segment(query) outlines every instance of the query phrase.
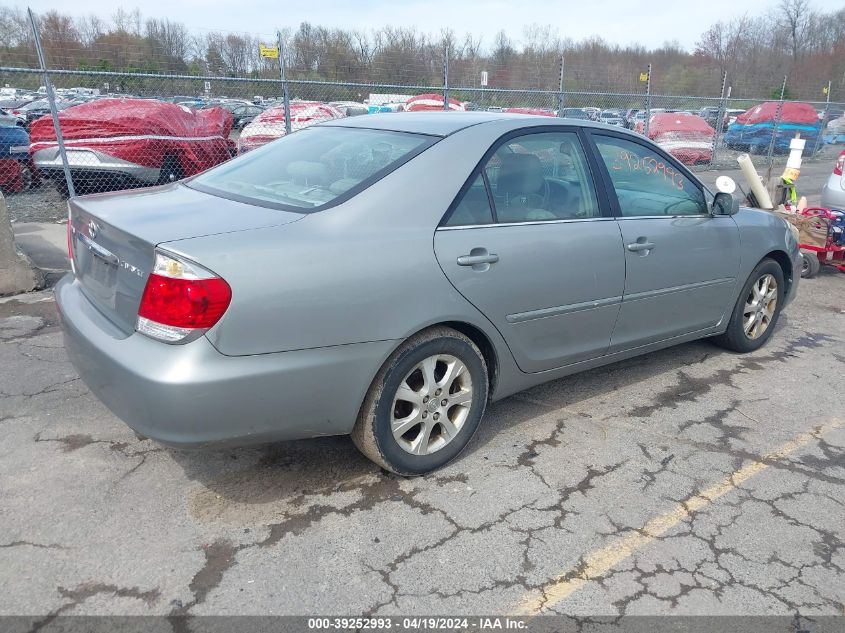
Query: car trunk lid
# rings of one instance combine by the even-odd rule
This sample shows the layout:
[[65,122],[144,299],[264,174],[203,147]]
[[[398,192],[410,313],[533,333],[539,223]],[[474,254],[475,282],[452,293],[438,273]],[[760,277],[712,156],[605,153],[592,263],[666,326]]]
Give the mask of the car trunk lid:
[[103,194],[71,199],[69,203],[69,240],[72,250],[75,275],[88,299],[127,336],[134,331],[141,297],[155,259],[155,248],[159,244],[197,237],[278,226],[303,218],[302,214],[258,207],[210,195],[177,184],[116,194]]

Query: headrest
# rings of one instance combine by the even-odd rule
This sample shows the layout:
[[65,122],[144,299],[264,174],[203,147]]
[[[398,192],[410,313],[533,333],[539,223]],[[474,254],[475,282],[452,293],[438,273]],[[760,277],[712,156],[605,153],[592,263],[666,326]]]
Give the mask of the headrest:
[[497,179],[496,191],[497,195],[520,196],[532,194],[542,194],[544,186],[544,178],[542,165],[540,160],[535,154],[524,154],[513,153],[501,155],[502,160]]

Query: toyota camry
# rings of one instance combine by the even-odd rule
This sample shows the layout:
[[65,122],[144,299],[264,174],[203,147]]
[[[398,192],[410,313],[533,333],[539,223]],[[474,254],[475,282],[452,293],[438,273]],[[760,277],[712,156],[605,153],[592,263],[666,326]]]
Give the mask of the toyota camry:
[[381,114],[334,120],[299,131],[186,180],[148,189],[70,199],[68,242],[73,269],[56,288],[68,353],[90,389],[118,416],[139,433],[177,448],[232,445],[349,433],[360,450],[383,467],[405,475],[422,474],[447,464],[469,444],[489,403],[542,382],[695,339],[708,338],[737,353],[757,350],[772,336],[781,310],[795,295],[800,273],[799,249],[788,225],[774,214],[740,207],[728,192],[713,193],[673,157],[639,134],[584,120],[478,112]]

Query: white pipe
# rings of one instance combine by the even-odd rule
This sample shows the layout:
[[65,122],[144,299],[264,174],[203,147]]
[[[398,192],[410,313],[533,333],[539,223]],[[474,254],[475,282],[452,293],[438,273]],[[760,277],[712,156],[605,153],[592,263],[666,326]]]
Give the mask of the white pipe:
[[768,192],[763,185],[748,153],[742,153],[737,157],[737,161],[745,179],[746,183],[753,193],[760,208],[772,210],[773,205]]

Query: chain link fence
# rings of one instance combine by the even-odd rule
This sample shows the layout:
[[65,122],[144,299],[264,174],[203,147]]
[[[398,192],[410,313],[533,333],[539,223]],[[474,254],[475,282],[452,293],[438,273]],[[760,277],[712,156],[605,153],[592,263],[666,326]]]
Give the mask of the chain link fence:
[[[565,66],[565,60],[547,51],[521,55],[518,60],[450,57],[450,48],[421,45],[413,55],[397,52],[360,56],[308,56],[301,45],[295,55],[285,51],[282,36],[262,46],[270,56],[243,62],[240,76],[213,75],[214,59],[207,54],[202,66],[174,71],[155,50],[147,55],[160,59],[154,72],[96,69],[88,62],[74,66],[72,50],[45,56],[35,36],[33,52],[18,51],[14,66],[0,66],[2,122],[26,132],[0,160],[3,187],[13,218],[20,220],[46,220],[63,218],[66,196],[163,184],[188,177],[286,134],[325,120],[383,112],[442,110],[509,112],[540,116],[586,119],[646,135],[695,170],[736,168],[738,154],[748,152],[759,169],[784,161],[789,140],[797,133],[808,140],[804,160],[833,160],[845,139],[842,103],[812,102],[731,97],[726,76],[705,78],[716,94],[708,96],[654,94],[652,87],[661,85],[645,63],[637,73],[632,69],[606,69],[607,77]],[[590,85],[613,79],[621,92],[591,91]]]

